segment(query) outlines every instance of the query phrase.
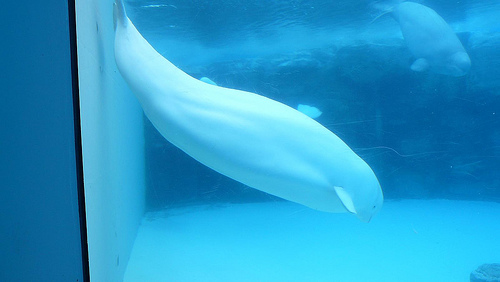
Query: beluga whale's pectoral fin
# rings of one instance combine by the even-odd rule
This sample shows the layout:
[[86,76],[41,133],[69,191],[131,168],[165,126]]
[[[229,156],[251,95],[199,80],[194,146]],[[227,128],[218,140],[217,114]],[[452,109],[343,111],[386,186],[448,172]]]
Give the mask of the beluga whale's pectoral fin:
[[357,214],[354,204],[351,197],[347,191],[343,188],[339,186],[334,186],[334,189],[337,194],[337,195],[346,209],[346,210],[350,212],[350,213]]
[[342,204],[347,211],[355,215],[362,221],[366,223],[370,222],[373,215],[373,211],[379,209],[379,205],[375,203],[367,208],[357,211],[354,199],[355,195],[353,195],[346,189],[342,187],[338,186],[334,186],[335,191]]
[[[383,194],[379,183],[372,169],[337,136],[312,118],[282,103],[254,93],[217,86],[199,80],[185,73],[156,51],[139,32],[126,15],[122,0],[117,0],[115,40],[115,59],[118,70],[139,101],[146,116],[165,139],[199,162],[224,175],[255,189],[325,212],[354,212],[358,218],[366,222],[379,211],[383,203]],[[336,193],[331,188],[338,185]]]
[[411,70],[418,72],[422,72],[428,70],[429,68],[429,63],[426,59],[422,58],[418,58],[420,59],[415,60],[411,66]]

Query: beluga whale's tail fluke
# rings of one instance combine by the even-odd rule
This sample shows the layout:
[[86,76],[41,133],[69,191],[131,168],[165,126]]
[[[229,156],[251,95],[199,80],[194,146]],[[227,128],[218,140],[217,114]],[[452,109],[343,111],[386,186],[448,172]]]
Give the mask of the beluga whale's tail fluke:
[[343,212],[355,214],[360,220],[367,222],[379,211],[383,203],[382,190],[372,169],[336,135],[308,116],[284,104],[257,94],[223,87],[201,81],[186,74],[157,52],[141,35],[127,17],[121,0],[117,0],[117,21],[115,35],[115,58],[118,69],[140,103],[145,114],[164,138],[196,160],[214,170],[248,186],[315,209],[328,212]]
[[370,2],[369,6],[370,6],[372,10],[376,11],[377,15],[373,20],[371,20],[370,24],[372,24],[382,17],[388,14],[392,13],[394,7],[406,0],[384,0],[382,1],[374,1]]
[[382,12],[391,12],[394,7],[405,1],[405,0],[377,0],[375,1],[371,1],[369,5],[372,9]]

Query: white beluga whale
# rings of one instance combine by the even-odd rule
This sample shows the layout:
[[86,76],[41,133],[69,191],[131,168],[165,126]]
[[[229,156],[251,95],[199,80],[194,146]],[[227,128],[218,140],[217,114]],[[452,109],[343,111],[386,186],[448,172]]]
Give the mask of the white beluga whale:
[[350,212],[367,223],[382,206],[383,202],[382,190],[372,169],[337,136],[317,122],[296,110],[281,103],[253,93],[216,86],[201,81],[186,74],[158,53],[141,35],[127,16],[122,1],[118,0],[116,5],[115,58],[118,69],[140,103],[147,117],[161,134],[170,142],[201,163],[220,173],[251,187],[306,206],[317,210],[329,212]]
[[392,3],[387,1],[385,5],[377,5],[391,14],[399,24],[406,43],[411,53],[416,59],[411,66],[412,70],[417,72],[430,71],[435,73],[453,76],[462,76],[468,73],[471,66],[471,61],[465,49],[455,33],[445,20],[432,9],[421,4],[411,2],[393,1]]

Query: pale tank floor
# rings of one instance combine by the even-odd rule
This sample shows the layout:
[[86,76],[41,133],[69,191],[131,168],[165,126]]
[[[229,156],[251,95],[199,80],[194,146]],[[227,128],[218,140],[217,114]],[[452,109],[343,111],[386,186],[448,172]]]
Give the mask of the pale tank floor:
[[290,202],[278,202],[247,204],[234,204],[219,206],[197,206],[146,214],[141,224],[124,279],[128,282],[145,281],[341,281],[469,281],[469,274],[481,264],[500,262],[500,203],[439,200],[403,200],[398,201],[386,201],[381,211],[367,224],[348,214],[331,214],[312,210]]

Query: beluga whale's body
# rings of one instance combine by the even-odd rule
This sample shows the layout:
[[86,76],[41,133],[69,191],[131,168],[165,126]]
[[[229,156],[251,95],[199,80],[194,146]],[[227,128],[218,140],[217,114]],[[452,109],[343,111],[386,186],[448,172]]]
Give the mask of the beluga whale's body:
[[432,9],[424,5],[412,2],[404,2],[397,0],[379,6],[379,8],[391,13],[393,17],[399,24],[406,43],[411,53],[416,59],[411,66],[412,71],[422,72],[428,70],[435,73],[453,76],[462,76],[468,73],[471,66],[471,62],[469,57],[462,44],[452,29],[441,16]]
[[375,175],[369,166],[358,156],[337,136],[317,122],[296,110],[281,103],[253,93],[220,87],[196,79],[183,72],[158,53],[140,34],[126,15],[122,1],[118,0],[116,7],[115,57],[118,69],[138,99],[146,115],[159,132],[170,142],[198,161],[218,172],[256,189],[326,212],[351,212],[367,223],[383,204],[382,191]]

